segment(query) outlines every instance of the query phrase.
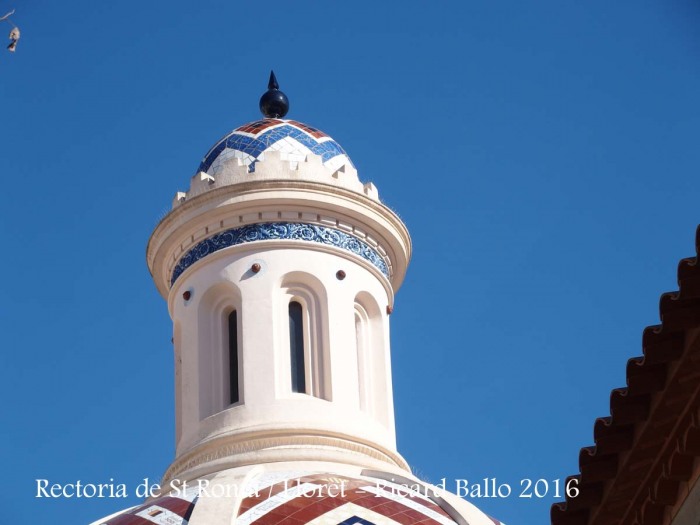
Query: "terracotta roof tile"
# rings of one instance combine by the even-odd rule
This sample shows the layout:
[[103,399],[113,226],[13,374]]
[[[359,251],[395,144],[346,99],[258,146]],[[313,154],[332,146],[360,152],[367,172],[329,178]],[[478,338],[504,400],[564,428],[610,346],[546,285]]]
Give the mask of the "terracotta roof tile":
[[[598,418],[594,424],[593,433],[595,445],[582,448],[579,454],[580,474],[566,478],[578,480],[578,495],[551,506],[551,521],[553,525],[660,525],[670,523],[670,508],[677,507],[682,494],[681,487],[697,477],[696,458],[700,457],[700,268],[695,257],[681,260],[678,267],[679,291],[662,294],[659,305],[661,324],[648,327],[643,331],[642,344],[643,355],[629,359],[626,368],[627,387],[613,389],[610,398],[610,416]],[[700,227],[696,233],[696,254],[700,243]]]

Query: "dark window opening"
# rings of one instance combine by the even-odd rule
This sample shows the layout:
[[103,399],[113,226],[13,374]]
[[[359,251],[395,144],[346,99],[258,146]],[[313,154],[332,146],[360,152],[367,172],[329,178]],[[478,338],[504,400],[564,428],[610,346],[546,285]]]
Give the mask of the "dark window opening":
[[239,399],[239,373],[238,350],[237,312],[234,310],[228,315],[228,340],[229,362],[229,375],[230,397],[230,404],[238,403]]
[[303,333],[304,329],[303,324],[303,309],[299,302],[294,301],[289,304],[290,355],[291,368],[292,392],[306,393],[305,374],[304,338]]

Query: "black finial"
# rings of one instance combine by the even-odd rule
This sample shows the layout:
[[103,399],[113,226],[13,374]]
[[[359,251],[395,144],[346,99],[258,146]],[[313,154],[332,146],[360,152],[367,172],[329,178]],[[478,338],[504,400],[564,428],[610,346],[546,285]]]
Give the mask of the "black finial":
[[268,90],[279,90],[279,85],[273,70],[271,70],[270,76],[268,84]]
[[265,118],[283,118],[287,113],[289,109],[289,102],[287,97],[283,92],[279,90],[279,85],[273,70],[271,71],[268,86],[268,90],[261,97],[259,105],[261,111]]

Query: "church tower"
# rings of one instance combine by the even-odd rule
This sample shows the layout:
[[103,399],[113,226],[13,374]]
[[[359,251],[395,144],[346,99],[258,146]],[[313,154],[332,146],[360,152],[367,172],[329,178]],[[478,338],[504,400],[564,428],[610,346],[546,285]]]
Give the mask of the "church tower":
[[396,448],[391,373],[389,322],[395,295],[404,278],[411,254],[410,233],[396,214],[381,202],[375,185],[361,182],[350,158],[338,143],[316,128],[285,118],[290,105],[273,74],[259,104],[264,118],[238,127],[215,143],[202,160],[187,192],[176,193],[171,211],[157,226],[148,243],[147,264],[172,317],[175,366],[176,456],[161,482],[165,492],[136,508],[95,523],[109,524],[152,523],[189,523],[193,525],[272,524],[386,524],[403,523],[491,525],[497,523],[461,499],[416,480]]
[[147,261],[158,289],[167,300],[174,327],[176,381],[177,457],[165,478],[200,476],[226,468],[298,459],[339,462],[378,468],[386,464],[404,469],[407,463],[396,453],[389,353],[389,313],[409,261],[411,245],[408,231],[399,218],[379,201],[375,186],[360,182],[353,164],[339,144],[319,130],[292,120],[281,120],[289,107],[272,74],[268,90],[260,101],[265,119],[240,126],[217,142],[204,157],[187,193],[177,193],[170,214],[157,226],[148,244]]

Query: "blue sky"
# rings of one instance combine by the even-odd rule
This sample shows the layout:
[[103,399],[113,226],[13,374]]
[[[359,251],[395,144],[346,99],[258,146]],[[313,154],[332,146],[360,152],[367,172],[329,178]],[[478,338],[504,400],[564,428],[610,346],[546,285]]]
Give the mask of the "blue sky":
[[[257,103],[272,67],[291,102],[289,117],[321,128],[343,145],[364,179],[375,182],[384,201],[399,213],[411,231],[415,254],[392,316],[392,355],[399,450],[422,478],[494,478],[519,490],[521,479],[562,479],[577,471],[578,448],[591,444],[594,418],[609,415],[609,390],[623,385],[626,359],[641,354],[641,329],[658,321],[658,295],[675,288],[677,260],[693,255],[698,212],[700,54],[700,6],[694,0],[618,1],[363,2],[65,2],[0,0],[0,12],[14,8],[22,36],[15,54],[0,52],[0,172],[3,182],[0,230],[3,239],[0,392],[3,400],[4,521],[15,523],[86,523],[138,500],[35,500],[34,480],[137,483],[145,477],[158,479],[174,456],[171,326],[165,303],[153,287],[145,263],[145,242],[177,190],[185,189],[203,154],[225,132],[258,117]],[[547,523],[553,498],[528,499],[475,499],[474,504],[510,525]]]

